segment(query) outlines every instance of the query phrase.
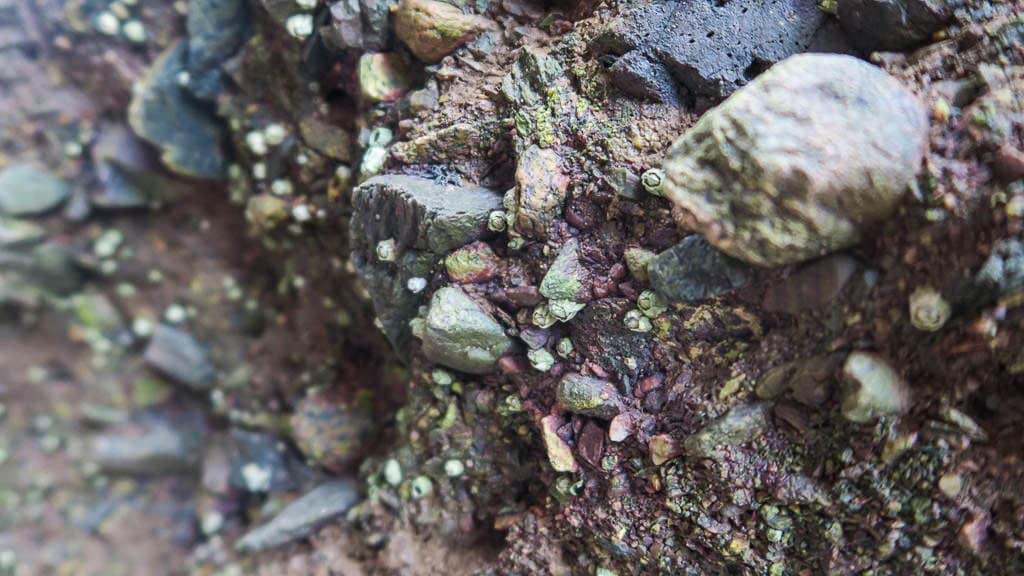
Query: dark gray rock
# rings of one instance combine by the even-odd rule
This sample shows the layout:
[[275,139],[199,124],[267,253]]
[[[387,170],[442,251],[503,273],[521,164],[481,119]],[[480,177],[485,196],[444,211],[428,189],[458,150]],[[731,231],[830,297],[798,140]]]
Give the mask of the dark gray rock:
[[312,477],[311,471],[282,439],[272,434],[244,430],[235,428],[230,433],[229,453],[230,469],[227,480],[232,488],[247,492],[263,493],[296,490]]
[[750,264],[776,266],[810,259],[856,244],[865,230],[891,216],[916,176],[924,153],[929,123],[923,106],[915,95],[894,78],[867,62],[844,55],[801,54],[780,62],[709,112],[668,149],[663,167],[666,177],[664,193],[677,208],[677,214],[687,228],[701,232],[715,247]]
[[667,300],[674,302],[690,302],[706,298],[721,296],[746,285],[750,278],[750,267],[724,254],[712,246],[703,238],[693,234],[671,248],[657,255],[649,261],[647,269],[651,285],[657,293]]
[[91,458],[104,470],[112,473],[150,475],[187,472],[198,467],[205,430],[205,424],[201,414],[196,412],[168,414],[143,414],[136,417],[132,422],[110,429],[91,438],[89,446]]
[[771,2],[752,0],[732,0],[725,2],[700,0],[692,2],[660,1],[634,10],[622,16],[598,40],[599,49],[620,56],[610,70],[612,82],[628,94],[664,102],[674,102],[677,94],[672,79],[694,96],[717,99],[726,96],[774,63],[794,54],[808,50],[815,42],[819,32],[833,34],[832,29],[825,26],[826,16],[819,8],[815,0],[778,0]]
[[422,343],[423,354],[429,360],[457,370],[473,374],[485,374],[493,371],[499,358],[509,350],[512,344],[511,339],[505,335],[503,327],[458,287],[445,287],[438,290],[432,297],[425,324]]
[[397,4],[397,0],[339,0],[331,4],[329,11],[330,19],[327,26],[322,27],[321,33],[328,45],[338,50],[356,50],[379,51],[386,48],[391,30],[389,16],[391,6]]
[[217,179],[224,177],[227,161],[222,145],[222,128],[213,113],[193,98],[180,82],[182,72],[187,72],[187,43],[181,41],[169,48],[155,61],[150,70],[136,87],[128,113],[129,123],[136,134],[156,146],[160,151],[163,162],[172,170],[182,175],[200,178]]
[[249,16],[246,2],[242,0],[191,0],[189,4],[187,21],[188,41],[188,51],[187,66],[190,76],[189,89],[196,96],[205,100],[211,100],[223,90],[225,75],[220,66],[238,50],[245,39],[249,28]]
[[933,33],[940,29],[950,15],[949,3],[942,0],[837,0],[837,16],[842,27],[847,31],[850,41],[864,51],[890,50],[904,50],[923,43],[929,39]]
[[308,536],[325,523],[342,516],[357,503],[359,497],[357,483],[350,479],[338,479],[322,484],[288,505],[270,521],[248,532],[237,542],[236,547],[240,552],[256,552],[280,546]]
[[[417,176],[387,175],[371,178],[354,190],[351,235],[354,265],[366,283],[385,333],[397,351],[403,356],[407,355],[411,335],[408,322],[415,317],[424,295],[409,289],[409,281],[414,278],[425,278],[441,258],[456,248],[479,238],[485,233],[489,212],[502,208],[500,195],[488,189],[443,185]],[[387,259],[381,259],[377,249],[382,241],[391,247]]]
[[48,172],[31,164],[23,163],[9,166],[0,171],[0,213],[12,216],[34,216],[46,213],[56,208],[67,199],[70,189],[65,182]]
[[214,377],[214,368],[209,358],[207,349],[188,333],[165,324],[159,324],[155,329],[144,354],[144,359],[147,365],[178,382],[197,390],[207,390],[212,386]]

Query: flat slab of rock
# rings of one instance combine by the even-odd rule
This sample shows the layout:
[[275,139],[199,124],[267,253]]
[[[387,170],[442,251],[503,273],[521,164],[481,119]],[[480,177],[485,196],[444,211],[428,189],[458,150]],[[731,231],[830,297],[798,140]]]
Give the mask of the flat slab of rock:
[[674,101],[676,96],[675,84],[681,84],[693,95],[717,99],[728,95],[774,63],[794,54],[806,51],[815,44],[819,33],[836,35],[835,30],[827,26],[826,16],[815,0],[778,0],[771,2],[752,0],[732,0],[725,2],[700,0],[688,2],[666,1],[653,3],[625,14],[598,40],[606,51],[621,55],[610,70],[612,82],[628,94],[660,101]]
[[144,359],[147,365],[178,382],[198,390],[208,390],[213,383],[214,368],[209,358],[207,349],[188,333],[184,331],[165,324],[160,324],[155,329],[144,354]]
[[711,243],[728,254],[754,265],[773,266],[802,261],[856,244],[867,227],[891,216],[917,173],[924,153],[929,121],[919,98],[881,69],[848,55],[802,54],[779,63],[709,112],[667,151],[663,168],[666,175],[664,194],[674,203],[685,227],[701,232]]
[[273,548],[304,538],[326,523],[343,515],[357,503],[359,496],[356,483],[349,479],[341,479],[327,482],[318,486],[287,506],[276,516],[268,522],[248,532],[235,544],[238,550],[244,552],[256,552]]
[[12,216],[33,216],[43,214],[54,209],[66,200],[70,192],[68,185],[63,181],[50,173],[31,164],[16,164],[0,170],[0,213]]

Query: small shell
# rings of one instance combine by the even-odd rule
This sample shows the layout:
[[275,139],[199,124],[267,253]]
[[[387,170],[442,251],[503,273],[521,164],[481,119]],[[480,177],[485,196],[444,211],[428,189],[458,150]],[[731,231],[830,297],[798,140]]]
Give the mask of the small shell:
[[947,321],[952,313],[949,303],[943,299],[940,293],[930,286],[918,287],[909,297],[909,311],[912,325],[919,330],[931,332],[939,330]]

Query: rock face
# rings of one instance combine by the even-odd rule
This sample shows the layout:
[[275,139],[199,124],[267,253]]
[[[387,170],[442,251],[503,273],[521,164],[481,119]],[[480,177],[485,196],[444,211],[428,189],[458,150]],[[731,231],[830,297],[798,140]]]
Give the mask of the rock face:
[[819,34],[835,34],[826,25],[826,17],[814,0],[787,0],[769,3],[746,0],[723,2],[700,0],[683,5],[670,1],[656,2],[628,13],[615,23],[598,41],[603,50],[620,56],[610,70],[612,82],[623,91],[633,96],[671,103],[678,98],[677,83],[692,95],[717,99],[726,96],[772,64],[811,47]]
[[[485,232],[489,212],[501,208],[501,197],[491,190],[438,184],[425,178],[410,176],[389,175],[371,178],[353,191],[353,213],[351,233],[354,264],[367,285],[384,332],[402,357],[408,354],[410,336],[409,321],[414,318],[424,296],[409,289],[409,281],[416,278],[424,279],[439,260],[453,250],[481,237]],[[392,255],[383,260],[377,249],[379,243],[393,241]]]
[[482,20],[473,16],[463,14],[456,6],[433,0],[403,0],[398,6],[394,14],[394,28],[396,36],[408,45],[411,51],[421,60],[428,63],[436,63],[460,46],[471,40],[482,29]]
[[147,365],[181,383],[198,390],[207,390],[213,384],[214,368],[209,359],[207,349],[186,332],[161,323],[155,329],[145,352],[144,358]]
[[685,225],[704,234],[716,247],[746,262],[763,266],[775,266],[804,260],[858,243],[865,228],[891,216],[919,167],[924,151],[928,122],[919,99],[890,76],[870,64],[849,56],[809,54],[795,56],[775,66],[708,113],[667,151],[664,169],[666,175],[665,194],[675,204]]
[[70,191],[66,183],[53,175],[30,164],[16,164],[3,169],[0,173],[0,213],[12,216],[32,216],[42,214],[55,208],[65,201]]
[[354,506],[359,498],[357,484],[349,479],[340,479],[323,483],[287,506],[270,521],[250,531],[237,542],[236,547],[241,552],[255,552],[272,548],[303,538],[328,521],[341,516]]
[[702,237],[695,235],[686,238],[678,244],[656,256],[648,262],[647,271],[651,284],[657,293],[667,300],[675,302],[688,302],[722,295],[746,285],[749,281],[750,271],[746,265],[724,254],[712,246]]
[[863,50],[903,50],[922,43],[941,27],[950,14],[947,4],[941,0],[837,0],[837,16],[842,27],[847,31],[850,41]]
[[191,97],[178,81],[187,70],[187,44],[183,41],[171,47],[155,61],[152,68],[137,86],[129,111],[129,124],[138,135],[160,149],[162,161],[172,170],[182,175],[199,178],[220,179],[224,174],[228,162],[221,146],[222,132],[216,118]]
[[438,290],[432,298],[423,335],[423,354],[431,361],[471,374],[484,374],[493,370],[498,360],[511,347],[512,341],[504,332],[502,326],[489,315],[459,288],[446,287]]

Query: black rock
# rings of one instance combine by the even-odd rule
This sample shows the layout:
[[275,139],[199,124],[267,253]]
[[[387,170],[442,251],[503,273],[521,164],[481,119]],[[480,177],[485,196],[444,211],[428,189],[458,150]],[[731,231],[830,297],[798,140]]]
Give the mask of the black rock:
[[941,0],[838,0],[837,15],[841,26],[846,30],[851,41],[859,48],[866,51],[887,50],[902,50],[921,44],[930,38],[933,33],[940,29],[950,15],[948,5]]
[[[489,212],[501,208],[501,196],[490,189],[442,185],[421,177],[398,175],[373,177],[354,190],[351,236],[354,262],[357,270],[366,283],[385,333],[397,351],[406,355],[411,334],[408,323],[416,314],[425,294],[410,289],[408,282],[414,278],[425,278],[440,258],[457,248],[481,237],[485,232]],[[387,252],[378,252],[378,246],[387,246]]]
[[681,84],[693,97],[723,98],[774,63],[791,55],[802,52],[821,42],[820,35],[836,35],[835,29],[826,25],[826,16],[814,0],[775,0],[771,2],[752,0],[732,0],[728,2],[700,0],[692,2],[661,1],[634,10],[621,17],[598,40],[599,50],[620,56],[611,69],[611,80],[627,94],[665,102],[675,101],[676,92],[670,83],[670,78]]
[[147,365],[175,380],[197,390],[207,390],[213,385],[214,368],[209,359],[207,349],[188,333],[176,328],[161,323],[156,327],[143,357]]
[[228,479],[230,486],[241,491],[263,493],[295,490],[311,478],[311,471],[297,454],[275,435],[232,428],[230,435],[230,470]]
[[743,263],[721,252],[712,246],[702,237],[693,234],[671,248],[654,257],[648,264],[648,272],[651,283],[656,292],[667,300],[675,302],[689,302],[724,295],[746,285],[750,279],[750,267]]

